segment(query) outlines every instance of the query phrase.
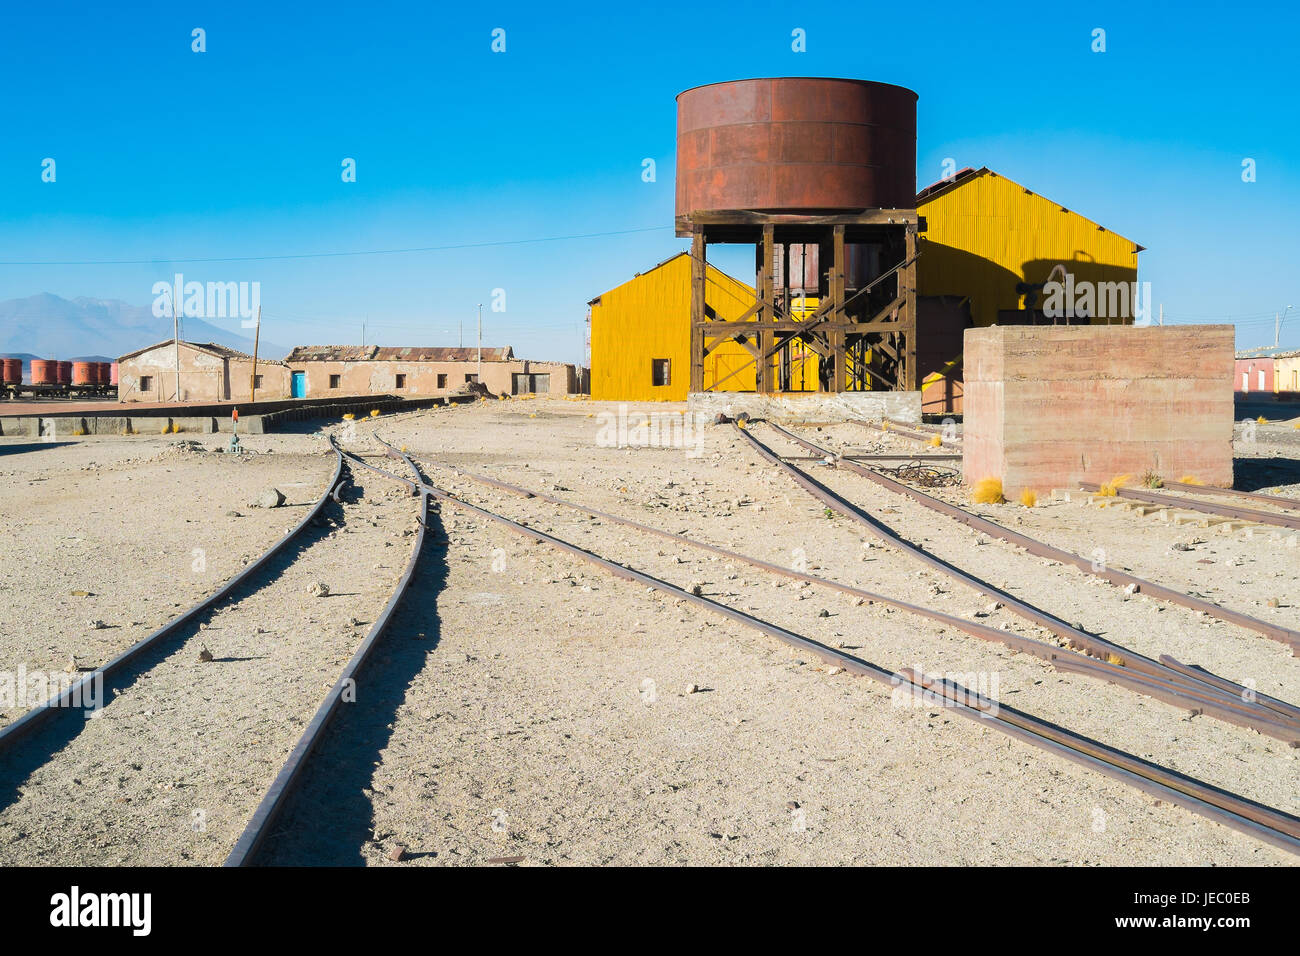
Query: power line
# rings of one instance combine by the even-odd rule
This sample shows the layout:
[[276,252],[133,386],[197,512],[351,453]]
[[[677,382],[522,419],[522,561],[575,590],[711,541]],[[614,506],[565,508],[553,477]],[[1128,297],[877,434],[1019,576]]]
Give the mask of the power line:
[[0,266],[80,266],[103,265],[150,265],[182,263],[186,264],[228,262],[274,261],[405,254],[576,240],[607,237],[671,229],[671,226],[657,226],[605,232],[508,240],[500,240],[435,246],[322,253],[192,258],[159,258],[128,260],[0,261]]

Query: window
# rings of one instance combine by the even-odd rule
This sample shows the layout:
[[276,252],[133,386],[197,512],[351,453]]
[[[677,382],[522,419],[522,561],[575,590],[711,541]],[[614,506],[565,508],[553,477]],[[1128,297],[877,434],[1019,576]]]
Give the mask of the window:
[[439,373],[437,376],[437,388],[444,389],[447,387],[447,374],[443,373]]
[[1249,373],[1242,371],[1242,392],[1249,392]]
[[141,376],[139,382],[139,390],[142,392],[148,392],[153,390],[152,376]]
[[396,389],[404,389],[406,386],[406,374],[398,373],[395,377],[395,385]]
[[1258,372],[1258,382],[1257,389],[1261,391],[1265,390],[1265,371],[1261,368]]
[[255,389],[261,389],[263,386],[263,375],[255,375],[253,382]]
[[666,386],[670,384],[671,375],[670,372],[670,359],[652,359],[652,386]]
[[329,377],[329,388],[334,389],[339,388],[341,384],[341,375],[337,374],[331,374]]
[[473,373],[467,373],[464,377],[465,383],[478,383],[478,375]]

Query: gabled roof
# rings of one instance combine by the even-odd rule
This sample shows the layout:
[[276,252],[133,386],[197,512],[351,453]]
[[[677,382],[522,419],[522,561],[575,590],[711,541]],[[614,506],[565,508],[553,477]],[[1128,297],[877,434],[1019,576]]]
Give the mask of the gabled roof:
[[[655,271],[684,256],[690,256],[689,251],[682,251],[673,255],[642,272],[636,272],[633,277],[613,288],[618,288],[641,276]],[[711,263],[707,263],[706,268],[742,285],[746,284],[723,272]],[[586,302],[590,306],[598,304],[603,296],[614,290],[610,289],[596,296]]]
[[[286,357],[285,362],[337,361],[468,362],[478,360],[480,350],[476,347],[391,347],[326,345],[322,346],[297,346]],[[482,348],[483,361],[510,361],[514,358],[512,346],[497,348]]]
[[[969,182],[986,175],[1000,178],[1032,195],[1039,195],[1018,183],[985,167],[975,168],[965,167],[949,179],[940,180],[926,187],[917,193],[915,202],[918,211],[923,204],[931,202],[941,196]],[[1107,228],[1092,220],[1055,203],[1062,212],[1074,214],[1104,230]],[[1134,242],[1137,252],[1144,251],[1146,247]]]
[[[179,344],[198,351],[217,357],[227,359],[239,359],[252,361],[253,356],[235,349],[216,343],[198,343],[182,340]],[[161,347],[171,347],[176,340],[168,339],[123,355],[117,360],[121,362],[134,357]],[[284,363],[279,360],[259,356],[258,363],[268,365],[279,365]]]

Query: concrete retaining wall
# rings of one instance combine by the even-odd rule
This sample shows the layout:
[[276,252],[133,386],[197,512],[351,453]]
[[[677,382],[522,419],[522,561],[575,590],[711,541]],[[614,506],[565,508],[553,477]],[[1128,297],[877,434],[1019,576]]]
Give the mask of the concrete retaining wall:
[[751,417],[788,421],[840,421],[880,419],[886,417],[902,422],[921,423],[921,392],[858,392],[769,395],[743,392],[709,392],[691,393],[688,397],[688,410],[712,418],[719,412],[733,418],[743,412]]
[[1148,470],[1170,480],[1190,474],[1209,484],[1232,486],[1232,464],[1234,328],[1228,325],[1143,327],[1118,326],[1003,326],[965,331],[964,476],[968,483],[988,477],[1001,477],[1008,499],[1027,487],[1040,492],[1085,481],[1100,483],[1129,474],[1135,484]]

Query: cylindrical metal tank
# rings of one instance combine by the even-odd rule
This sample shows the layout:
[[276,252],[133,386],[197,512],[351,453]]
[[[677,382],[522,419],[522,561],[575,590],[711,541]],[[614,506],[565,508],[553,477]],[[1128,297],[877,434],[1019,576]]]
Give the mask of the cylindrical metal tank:
[[57,361],[57,383],[61,385],[71,384],[72,380],[72,362],[68,361]]
[[22,360],[14,358],[4,358],[2,364],[2,372],[0,372],[4,384],[22,384]]
[[94,385],[98,383],[96,363],[88,362],[73,362],[71,384],[81,386]]
[[795,211],[856,210],[870,208],[913,208],[915,204],[916,93],[903,87],[861,80],[816,78],[769,78],[725,82],[688,89],[677,96],[678,118],[676,215],[733,210]]
[[104,362],[95,363],[97,385],[98,384],[106,386],[110,384],[111,374],[110,363]]
[[111,362],[109,368],[109,384],[116,387],[119,383],[118,374],[119,376],[119,367],[117,362]]
[[58,383],[58,362],[51,360],[31,359],[31,379],[33,385],[54,385]]

